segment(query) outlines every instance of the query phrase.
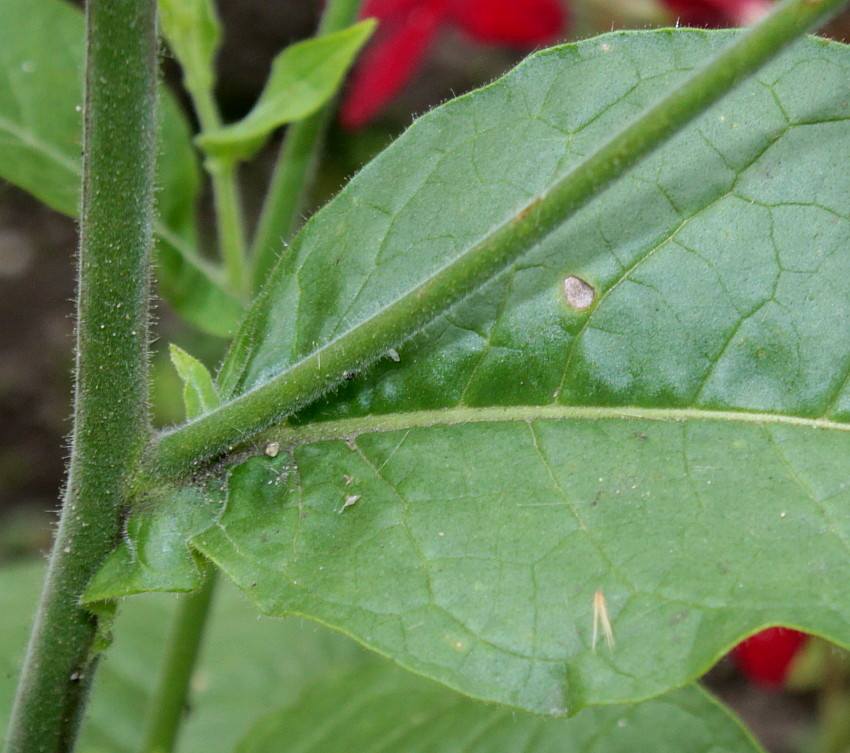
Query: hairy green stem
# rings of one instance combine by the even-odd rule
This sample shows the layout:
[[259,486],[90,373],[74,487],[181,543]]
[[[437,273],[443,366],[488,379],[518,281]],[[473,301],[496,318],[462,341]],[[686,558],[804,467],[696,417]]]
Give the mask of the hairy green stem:
[[174,748],[189,692],[191,680],[200,650],[205,625],[215,588],[216,570],[207,564],[204,583],[198,591],[181,597],[166,652],[163,673],[149,711],[142,753],[170,753]]
[[[267,382],[243,394],[202,417],[160,437],[148,453],[146,474],[179,476],[228,451],[241,440],[265,428],[280,417],[292,413],[340,382],[347,371],[363,368],[412,335],[508,267],[518,257],[543,239],[616,179],[734,87],[745,76],[755,71],[811,27],[824,21],[844,4],[845,0],[787,0],[757,26],[743,34],[653,106],[648,109],[505,223],[378,313],[337,337]],[[254,313],[266,304],[262,293],[255,302]]]
[[[313,115],[289,126],[286,132],[261,213],[256,234],[252,244],[252,257],[253,261],[252,280],[254,290],[259,290],[283,248],[283,244],[291,238],[297,228],[320,156],[323,139],[334,110],[332,102]],[[318,34],[328,34],[345,29],[356,21],[362,0],[329,0],[319,26]]]
[[154,0],[89,0],[87,7],[87,54],[82,201],[77,310],[78,317],[74,417],[70,465],[62,512],[43,591],[22,672],[5,748],[7,753],[64,752],[73,748],[95,667],[98,619],[80,606],[80,598],[90,580],[121,537],[120,509],[126,497],[126,480],[148,437],[147,394],[149,267],[153,222],[154,159],[156,147],[156,8]]
[[220,250],[222,256],[227,283],[231,293],[239,297],[244,297],[248,282],[246,275],[246,253],[245,230],[242,206],[237,180],[237,164],[209,157],[206,161],[206,168],[211,176]]

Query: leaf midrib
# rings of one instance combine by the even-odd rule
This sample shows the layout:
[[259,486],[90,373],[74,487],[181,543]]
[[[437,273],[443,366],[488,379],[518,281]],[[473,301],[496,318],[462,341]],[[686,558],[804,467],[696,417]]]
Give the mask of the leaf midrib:
[[351,439],[363,434],[383,433],[402,430],[477,423],[532,422],[540,420],[582,420],[589,421],[612,420],[675,422],[708,421],[760,426],[772,424],[795,426],[821,430],[850,432],[850,424],[823,418],[812,418],[776,413],[754,412],[739,410],[711,410],[696,408],[652,408],[633,406],[567,406],[550,404],[541,406],[523,405],[519,406],[461,407],[416,411],[340,419],[297,426],[278,426],[263,433],[259,438],[260,442],[278,442],[284,449],[331,440]]

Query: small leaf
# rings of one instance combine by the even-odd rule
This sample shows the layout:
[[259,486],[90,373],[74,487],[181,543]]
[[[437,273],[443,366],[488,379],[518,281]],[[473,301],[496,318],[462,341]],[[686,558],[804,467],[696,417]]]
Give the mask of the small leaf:
[[636,750],[657,753],[755,753],[762,750],[728,711],[697,686],[689,686],[661,698],[627,707],[619,706],[589,709],[570,720],[547,719],[479,703],[401,670],[385,661],[375,659],[364,667],[324,679],[310,686],[295,705],[262,718],[236,747],[236,753],[278,753],[284,748],[302,753],[349,753],[353,751],[395,751],[407,753],[491,753],[495,751],[521,751],[525,753],[593,753],[603,749],[608,753],[631,753]]
[[[80,10],[60,0],[34,0],[23,4],[15,0],[0,0],[0,176],[25,190],[49,206],[69,216],[77,216],[79,201],[85,27]],[[171,94],[160,97],[160,149],[157,166],[160,187],[157,198],[159,219],[155,227],[160,291],[181,315],[201,330],[221,336],[232,334],[241,316],[242,304],[227,292],[197,252],[195,222],[200,176],[187,122]]]
[[315,112],[335,94],[352,62],[373,31],[375,24],[374,20],[365,20],[345,30],[297,43],[280,53],[274,61],[269,79],[258,101],[250,113],[241,121],[213,132],[202,133],[197,140],[201,147],[211,155],[231,160],[246,159],[259,149],[276,127],[305,118]]
[[222,495],[212,485],[203,489],[188,486],[176,488],[168,487],[149,492],[142,508],[128,520],[120,546],[109,557],[92,581],[82,600],[89,605],[134,594],[148,592],[187,592],[197,589],[202,583],[202,571],[195,552],[188,544],[191,537],[208,529],[220,514],[222,505]]
[[213,90],[215,81],[214,62],[221,40],[221,26],[212,0],[158,0],[160,21],[164,35],[172,51],[182,67],[187,88],[191,92],[209,92]]
[[187,419],[192,420],[215,408],[221,403],[217,390],[210,374],[205,365],[174,344],[170,344],[169,352],[173,364],[183,383],[183,395]]

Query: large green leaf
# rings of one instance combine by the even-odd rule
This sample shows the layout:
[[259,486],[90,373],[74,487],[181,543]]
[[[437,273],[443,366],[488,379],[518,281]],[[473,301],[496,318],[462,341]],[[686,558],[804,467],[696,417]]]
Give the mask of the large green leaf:
[[[723,753],[756,753],[760,750],[734,718],[707,695],[693,686],[632,708],[593,709],[572,720],[550,720],[516,715],[471,701],[427,681],[420,680],[363,651],[347,639],[298,620],[257,620],[251,609],[233,588],[224,588],[216,597],[200,663],[194,679],[190,710],[181,733],[179,751],[228,751],[244,735],[239,751],[280,750],[284,740],[288,750],[366,750],[379,741],[393,744],[386,750],[431,751],[513,750],[523,742],[534,742],[528,753],[554,749],[565,751],[619,750],[628,741],[651,750]],[[113,646],[101,662],[79,750],[83,752],[136,753],[149,699],[155,685],[163,647],[173,614],[173,598],[148,596],[130,601],[120,609]],[[4,608],[0,639],[0,737],[5,726],[21,655],[42,574],[41,565],[0,569],[0,595]]]
[[[54,209],[73,217],[77,215],[80,178],[80,147],[84,57],[84,23],[80,10],[60,0],[36,0],[22,4],[17,0],[0,0],[0,177],[20,186]],[[158,194],[158,267],[161,291],[181,315],[203,330],[222,335],[233,332],[242,306],[222,288],[213,271],[197,256],[194,220],[199,178],[188,127],[172,96],[162,96],[158,177],[161,188]]]
[[[697,677],[737,640],[763,626],[783,622],[850,646],[848,471],[850,385],[850,222],[848,216],[850,137],[850,55],[843,45],[809,39],[802,42],[716,106],[489,284],[387,358],[265,438],[277,443],[278,457],[257,457],[232,471],[228,504],[217,524],[192,538],[266,613],[300,613],[333,625],[401,664],[476,696],[543,713],[570,714],[587,705],[621,703],[657,695]],[[504,79],[423,117],[303,229],[238,337],[222,378],[223,394],[240,394],[262,384],[382,311],[501,225],[621,125],[726,42],[731,35],[684,30],[610,35],[537,54]],[[605,596],[617,643],[613,651],[592,647],[595,592]]]

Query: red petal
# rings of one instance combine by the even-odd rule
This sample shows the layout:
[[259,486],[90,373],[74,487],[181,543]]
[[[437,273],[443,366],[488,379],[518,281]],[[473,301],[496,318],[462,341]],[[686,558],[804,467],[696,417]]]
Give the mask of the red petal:
[[[372,43],[363,54],[353,74],[351,83],[341,108],[340,119],[344,128],[355,129],[365,126],[400,92],[412,76],[426,53],[445,14],[446,0],[430,0],[426,3],[419,0],[417,9],[411,12],[403,12],[380,25]],[[380,0],[380,5],[390,5],[386,0]]]
[[737,645],[732,652],[735,662],[744,674],[755,683],[767,688],[779,688],[785,683],[792,661],[808,640],[807,634],[789,628],[775,627],[759,632]]
[[663,0],[669,9],[676,14],[681,25],[704,27],[733,27],[750,25],[758,20],[770,10],[771,0]]
[[401,17],[405,14],[415,10],[421,6],[427,7],[429,4],[428,0],[365,0],[361,9],[360,14],[360,18],[376,18],[380,20],[390,19],[394,16]]
[[557,41],[567,25],[566,6],[559,0],[456,0],[451,9],[451,14],[455,23],[473,38],[485,43],[525,47],[548,44]]

